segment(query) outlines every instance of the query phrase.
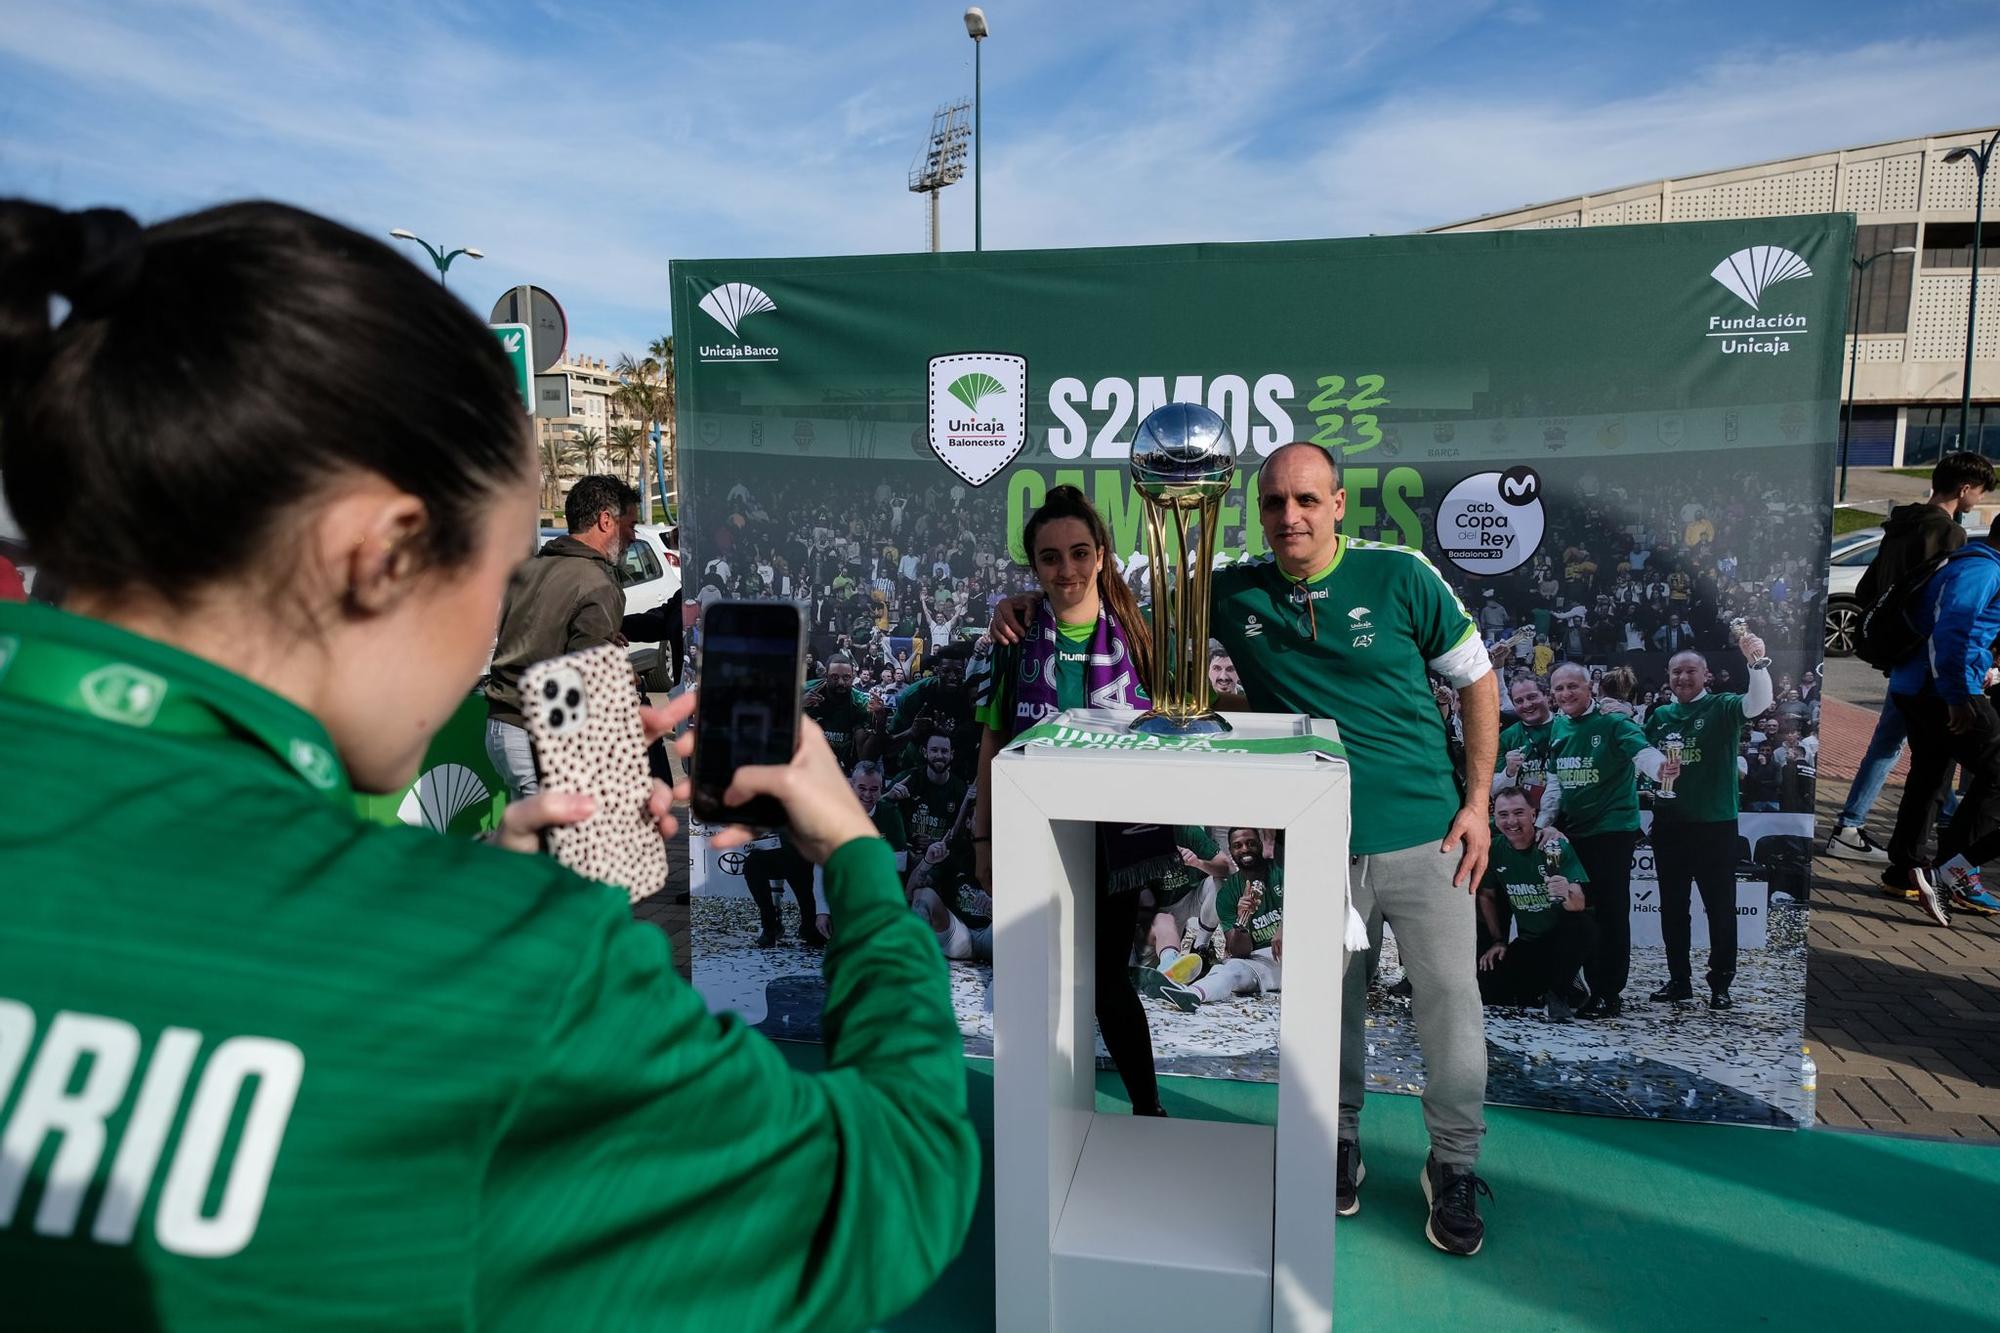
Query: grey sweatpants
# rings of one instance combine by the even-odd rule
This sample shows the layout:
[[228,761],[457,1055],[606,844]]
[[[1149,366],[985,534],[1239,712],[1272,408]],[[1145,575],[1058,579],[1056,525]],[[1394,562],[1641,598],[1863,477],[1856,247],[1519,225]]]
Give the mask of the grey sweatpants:
[[1484,1130],[1483,1107],[1487,1070],[1482,1004],[1477,982],[1475,908],[1473,896],[1451,882],[1460,853],[1440,853],[1436,840],[1414,847],[1355,859],[1350,869],[1351,902],[1366,922],[1371,949],[1367,955],[1350,955],[1343,987],[1339,1136],[1357,1139],[1366,1079],[1365,1011],[1369,976],[1386,921],[1395,931],[1400,958],[1412,984],[1414,1016],[1426,1074],[1423,1109],[1432,1149],[1441,1163],[1470,1166],[1476,1163]]

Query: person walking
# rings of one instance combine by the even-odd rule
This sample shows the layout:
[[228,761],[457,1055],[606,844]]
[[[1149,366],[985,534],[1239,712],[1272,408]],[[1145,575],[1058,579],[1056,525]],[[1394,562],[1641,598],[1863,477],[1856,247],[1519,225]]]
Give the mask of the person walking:
[[[1971,452],[1946,454],[1932,469],[1929,496],[1921,502],[1897,506],[1883,525],[1883,539],[1855,591],[1861,607],[1869,608],[1913,573],[1964,545],[1968,537],[1960,520],[1993,489],[1996,473],[1990,460]],[[1904,714],[1893,706],[1886,693],[1866,750],[1824,846],[1824,854],[1837,858],[1886,865],[1889,853],[1868,834],[1864,825],[1903,749],[1907,736]]]
[[[588,795],[549,791],[510,804],[486,842],[363,820],[353,795],[401,791],[485,665],[539,489],[531,436],[506,359],[479,318],[384,243],[310,213],[265,202],[228,205],[142,227],[120,211],[74,212],[0,201],[0,474],[39,560],[71,588],[62,608],[0,603],[0,790],[8,793],[0,863],[9,923],[0,938],[0,1236],[9,1327],[201,1330],[438,1327],[861,1330],[885,1323],[935,1281],[967,1235],[981,1174],[945,965],[903,901],[892,860],[811,723],[791,764],[741,769],[725,799],[776,798],[805,854],[823,865],[842,944],[826,958],[825,1073],[797,1071],[761,1033],[716,1016],[674,969],[665,932],[632,916],[628,895],[535,854],[542,833],[591,815]],[[691,695],[639,718],[661,736],[693,712]],[[660,837],[673,831],[667,788],[655,784],[647,811]]]
[[[1270,555],[1217,569],[1210,589],[1210,629],[1236,665],[1245,697],[1218,701],[1226,706],[1333,719],[1347,752],[1352,774],[1349,894],[1367,926],[1371,953],[1349,958],[1344,982],[1337,1211],[1353,1216],[1365,1174],[1358,1131],[1365,1091],[1366,995],[1370,963],[1386,924],[1393,928],[1410,981],[1426,1077],[1423,1108],[1431,1146],[1420,1181],[1428,1202],[1425,1235],[1436,1248],[1461,1257],[1477,1254],[1485,1236],[1476,1196],[1492,1194],[1475,1170],[1483,1135],[1487,1065],[1483,1012],[1476,974],[1477,915],[1467,900],[1484,874],[1490,842],[1489,781],[1498,751],[1499,698],[1480,632],[1450,587],[1420,551],[1344,537],[1338,530],[1347,502],[1335,457],[1321,446],[1296,441],[1274,450],[1257,474],[1259,518]],[[1468,783],[1452,768],[1446,731],[1428,674],[1441,676],[1459,695]],[[1002,643],[1018,640],[1025,605],[1003,602],[992,629]]]
[[[1910,740],[1911,764],[1890,842],[1883,881],[1892,890],[1915,891],[1921,910],[1939,925],[1949,925],[1949,908],[1984,914],[2000,910],[2000,903],[1980,882],[1979,867],[2000,851],[2000,719],[1987,692],[1995,682],[1993,645],[2000,625],[2000,519],[1984,538],[1954,551],[1925,586],[1908,619],[1925,639],[1924,646],[1892,670],[1889,685],[1892,704],[1902,716]],[[1936,863],[1921,854],[1954,762],[1965,771],[1969,784],[1951,821],[1938,832]]]

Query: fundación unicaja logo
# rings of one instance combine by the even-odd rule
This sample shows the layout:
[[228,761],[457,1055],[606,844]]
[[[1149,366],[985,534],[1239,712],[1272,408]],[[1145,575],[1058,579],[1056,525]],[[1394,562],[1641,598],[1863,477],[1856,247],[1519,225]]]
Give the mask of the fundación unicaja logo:
[[731,282],[717,285],[699,300],[698,308],[725,330],[734,342],[703,342],[697,347],[698,360],[714,362],[773,362],[779,358],[779,349],[774,346],[755,345],[745,341],[741,329],[742,324],[753,317],[777,311],[777,306],[771,297],[758,287],[747,283]]
[[1792,350],[1791,339],[1809,335],[1809,322],[1804,315],[1771,311],[1765,308],[1773,287],[1814,276],[1808,262],[1794,252],[1781,246],[1760,245],[1743,248],[1726,257],[1712,269],[1709,276],[1751,309],[1752,315],[1710,315],[1706,334],[1725,356],[1752,353],[1779,355]]
[[978,487],[1003,472],[1026,444],[1027,361],[1024,357],[1007,353],[977,352],[935,357],[928,362],[928,442],[935,455],[971,486]]

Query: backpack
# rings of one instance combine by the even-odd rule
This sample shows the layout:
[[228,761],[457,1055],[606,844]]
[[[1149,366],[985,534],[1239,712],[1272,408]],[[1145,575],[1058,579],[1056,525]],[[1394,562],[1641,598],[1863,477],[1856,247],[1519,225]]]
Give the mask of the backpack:
[[1926,638],[1910,621],[1907,613],[1929,581],[1946,563],[1948,555],[1941,555],[1914,568],[1893,586],[1881,594],[1863,613],[1855,647],[1855,657],[1886,674],[1921,650]]

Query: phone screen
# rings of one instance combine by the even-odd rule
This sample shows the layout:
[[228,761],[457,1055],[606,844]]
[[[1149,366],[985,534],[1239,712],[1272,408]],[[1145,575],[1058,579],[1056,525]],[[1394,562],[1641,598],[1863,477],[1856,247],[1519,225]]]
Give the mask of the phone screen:
[[739,766],[789,763],[799,742],[803,675],[803,634],[798,609],[789,602],[717,601],[703,611],[696,741],[691,777],[693,813],[703,821],[775,828],[786,822],[783,807],[772,798],[759,798],[739,807],[725,806],[723,798]]

